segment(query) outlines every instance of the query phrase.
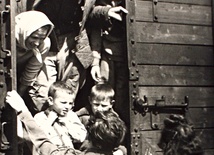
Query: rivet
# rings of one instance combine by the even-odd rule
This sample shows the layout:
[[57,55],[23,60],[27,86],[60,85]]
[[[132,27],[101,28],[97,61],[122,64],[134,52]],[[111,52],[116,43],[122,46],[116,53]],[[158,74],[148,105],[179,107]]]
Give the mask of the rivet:
[[0,83],[0,87],[3,88],[4,86],[4,85],[1,81]]
[[0,70],[0,75],[3,75],[4,71],[2,70]]

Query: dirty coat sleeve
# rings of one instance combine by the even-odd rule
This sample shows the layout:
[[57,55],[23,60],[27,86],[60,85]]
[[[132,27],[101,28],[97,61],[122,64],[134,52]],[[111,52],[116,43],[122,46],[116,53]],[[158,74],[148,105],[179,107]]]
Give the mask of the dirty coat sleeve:
[[22,112],[22,113],[18,115],[20,120],[24,123],[24,127],[27,132],[29,137],[31,141],[40,153],[40,154],[45,155],[50,155],[51,153],[52,152],[57,149],[57,147],[49,141],[45,134],[40,128],[35,121],[30,112]]

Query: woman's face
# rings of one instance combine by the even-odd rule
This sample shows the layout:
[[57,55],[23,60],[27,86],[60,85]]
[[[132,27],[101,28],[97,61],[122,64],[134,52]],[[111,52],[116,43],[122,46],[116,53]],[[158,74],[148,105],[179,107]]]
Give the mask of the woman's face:
[[48,28],[47,27],[43,27],[39,29],[34,32],[26,39],[25,44],[28,49],[33,49],[37,47],[41,44],[42,44],[42,43],[46,37],[46,36],[48,32]]

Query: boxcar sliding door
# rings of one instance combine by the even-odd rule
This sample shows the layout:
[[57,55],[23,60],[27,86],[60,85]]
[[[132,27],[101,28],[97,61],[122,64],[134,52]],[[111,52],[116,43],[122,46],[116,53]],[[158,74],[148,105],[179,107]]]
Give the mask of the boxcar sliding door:
[[213,7],[212,0],[126,0],[126,6],[129,12],[127,19],[127,41],[130,73],[129,78],[130,101],[131,139],[131,154],[135,155],[143,155],[149,147],[154,154],[163,154],[157,145],[160,135],[161,128],[163,127],[163,119],[168,115],[173,113],[185,115],[194,122],[194,127],[202,140],[205,153],[205,155],[214,155],[214,65],[213,36]]
[[[17,85],[16,72],[16,50],[15,27],[15,16],[19,13],[25,11],[27,8],[27,3],[32,4],[33,0],[0,0],[0,34],[1,32],[0,39],[0,124],[1,122],[0,129],[0,155],[18,155],[17,127],[16,116],[15,111],[6,104],[5,103],[5,98],[7,91],[16,90]],[[18,150],[21,151],[21,148]]]

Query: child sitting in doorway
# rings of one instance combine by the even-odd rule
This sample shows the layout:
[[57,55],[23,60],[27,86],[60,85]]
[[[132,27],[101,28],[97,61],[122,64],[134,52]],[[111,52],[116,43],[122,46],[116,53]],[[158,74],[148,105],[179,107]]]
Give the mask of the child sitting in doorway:
[[115,112],[114,111],[112,108],[114,103],[115,102],[113,98],[115,93],[111,86],[105,83],[98,83],[91,88],[91,92],[89,98],[90,105],[87,106],[82,108],[78,111],[76,113],[80,119],[83,124],[87,127],[88,123],[89,123],[90,117],[92,117],[97,113],[95,112],[111,111]]
[[[89,129],[89,128],[91,121],[95,118],[97,113],[104,112],[109,112],[109,111],[113,113],[119,117],[119,116],[113,109],[114,102],[114,97],[115,93],[111,86],[105,82],[101,81],[103,82],[101,82],[97,84],[92,87],[91,92],[89,98],[90,105],[84,107],[78,111],[76,113],[80,119],[81,121],[85,126],[88,131]],[[115,150],[114,154],[127,154],[127,151],[125,147],[121,145],[119,147],[114,149]],[[85,140],[80,149],[83,150],[87,149],[88,147],[88,140]]]
[[[97,154],[102,155],[112,155],[113,149],[119,145],[123,140],[125,135],[126,129],[123,121],[114,113],[109,111],[102,113],[97,113],[96,116],[90,124],[89,127],[89,141],[92,145],[85,151],[80,154],[82,155],[86,154],[88,155],[93,154],[93,155]],[[77,153],[76,151],[70,148],[58,149],[54,144],[49,141],[47,137],[43,132],[38,126],[27,108],[23,100],[16,91],[12,91],[7,93],[6,102],[17,112],[18,116],[23,123],[26,129],[30,136],[29,137],[31,141],[40,152],[40,154],[51,155],[76,155]]]
[[115,112],[110,111],[107,111],[103,112],[97,112],[95,117],[94,117],[93,121],[90,122],[88,130],[89,133],[88,138],[91,145],[90,147],[86,149],[83,154],[88,155],[92,154],[94,155],[99,154],[99,155],[103,154],[104,155],[113,155],[113,153],[114,149],[118,147],[122,142],[124,139],[126,132],[126,128],[125,124],[118,116]]
[[84,126],[81,122],[78,117],[72,110],[74,106],[74,102],[75,96],[72,90],[64,83],[66,82],[58,81],[52,84],[49,89],[48,95],[49,97],[48,98],[49,108],[46,110],[36,114],[34,118],[37,123],[43,130],[46,134],[50,141],[54,144],[60,147],[61,146],[66,146],[74,149],[73,142],[82,142],[86,139],[87,131]]

